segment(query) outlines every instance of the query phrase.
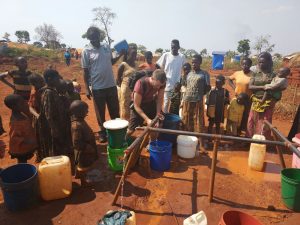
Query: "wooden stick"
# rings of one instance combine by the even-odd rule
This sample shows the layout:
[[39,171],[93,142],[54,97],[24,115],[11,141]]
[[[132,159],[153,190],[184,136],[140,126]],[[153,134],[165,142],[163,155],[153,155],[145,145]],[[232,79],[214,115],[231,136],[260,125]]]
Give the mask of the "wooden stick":
[[135,155],[139,153],[139,149],[137,149],[138,145],[142,142],[142,140],[149,132],[149,128],[154,126],[159,120],[159,118],[158,116],[154,118],[149,126],[145,128],[145,129],[139,137],[127,148],[128,154],[130,154],[128,161],[123,172],[122,176],[120,180],[113,198],[112,205],[114,205],[119,197],[123,181],[124,183],[125,181],[125,179],[133,163],[134,157],[136,157]]
[[212,202],[213,197],[214,185],[215,178],[215,174],[217,159],[218,147],[219,141],[217,138],[215,141],[214,139],[213,155],[211,167],[212,167],[211,170],[210,183],[208,196],[209,200],[209,202]]

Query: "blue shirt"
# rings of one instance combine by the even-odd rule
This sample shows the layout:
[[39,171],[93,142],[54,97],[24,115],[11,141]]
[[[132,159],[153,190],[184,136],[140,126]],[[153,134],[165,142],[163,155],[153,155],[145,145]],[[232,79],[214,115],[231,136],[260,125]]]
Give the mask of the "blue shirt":
[[111,50],[107,44],[101,44],[100,48],[96,48],[90,44],[88,46],[84,48],[82,52],[82,56],[81,60],[82,68],[86,68],[89,69],[90,78],[90,82],[93,90],[96,90],[108,88],[116,86],[116,85],[112,69],[112,61],[111,63],[112,55]]

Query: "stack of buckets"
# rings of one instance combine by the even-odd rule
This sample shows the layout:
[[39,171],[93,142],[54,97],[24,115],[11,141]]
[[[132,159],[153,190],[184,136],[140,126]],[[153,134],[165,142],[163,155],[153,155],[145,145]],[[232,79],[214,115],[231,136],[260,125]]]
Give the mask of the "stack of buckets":
[[111,170],[116,171],[123,171],[124,151],[127,149],[128,145],[126,141],[126,134],[128,126],[128,121],[120,119],[115,119],[113,120],[107,121],[103,124],[106,129],[108,137],[108,144],[107,148],[108,158],[108,164]]

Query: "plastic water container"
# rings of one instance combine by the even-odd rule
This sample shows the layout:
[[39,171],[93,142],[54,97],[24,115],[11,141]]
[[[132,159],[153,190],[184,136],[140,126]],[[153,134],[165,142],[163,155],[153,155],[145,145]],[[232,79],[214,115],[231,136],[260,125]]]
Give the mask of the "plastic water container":
[[20,163],[22,164],[17,164],[9,167],[5,169],[0,172],[0,186],[2,190],[5,206],[11,211],[17,211],[22,210],[28,208],[32,206],[38,202],[39,193],[38,188],[37,170],[35,166],[30,164],[24,163]]
[[231,210],[230,211],[226,211],[222,216],[221,220],[219,221],[219,225],[262,225],[262,223],[257,220],[253,217],[243,212]]
[[197,214],[193,214],[193,215],[184,220],[183,225],[207,225],[207,219],[205,213],[202,211],[198,212]]
[[136,225],[136,216],[134,211],[130,211],[130,212],[132,216],[127,219],[125,225]]
[[[178,115],[169,113],[168,113],[166,114],[165,114],[162,128],[166,129],[179,130],[179,127],[181,119]],[[172,134],[168,134],[162,133],[159,136],[159,140],[166,141],[168,141],[174,144],[176,143],[176,141],[177,135]]]
[[149,143],[150,159],[150,165],[151,169],[158,171],[165,171],[169,169],[170,167],[172,155],[172,143],[165,141],[153,141]]
[[56,156],[44,158],[40,164],[38,169],[39,175],[39,181],[41,196],[44,200],[50,200],[59,199],[67,197],[71,194],[72,190],[72,181],[71,166],[69,158],[66,156]]
[[285,205],[290,209],[297,212],[300,212],[300,169],[290,168],[286,168],[288,169],[283,169],[281,172],[281,189],[282,199]]
[[127,148],[127,144],[125,147],[118,149],[114,149],[107,146],[108,160],[108,164],[110,169],[114,171],[121,171],[123,170],[124,156],[124,152]]
[[[263,170],[264,162],[266,151],[266,145],[262,144],[251,143],[250,148],[248,160],[248,165],[251,169],[259,171],[261,171]],[[265,137],[262,135],[255,134],[252,138],[252,139],[261,140],[265,140]]]
[[194,136],[179,135],[177,138],[177,155],[183,158],[193,158],[195,157],[196,149],[198,142],[198,138]]
[[122,148],[127,145],[126,138],[127,128],[129,123],[127,120],[123,120],[119,118],[115,119],[104,122],[103,126],[105,127],[108,135],[108,143],[109,147],[116,149],[118,149]]
[[129,47],[127,42],[125,39],[121,41],[114,45],[114,49],[119,53],[124,49],[126,51],[127,51]]

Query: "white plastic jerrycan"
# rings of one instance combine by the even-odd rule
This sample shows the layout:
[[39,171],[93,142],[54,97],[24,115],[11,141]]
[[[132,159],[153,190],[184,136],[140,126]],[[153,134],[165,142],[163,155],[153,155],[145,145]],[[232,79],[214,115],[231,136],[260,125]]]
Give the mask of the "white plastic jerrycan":
[[[263,170],[264,162],[266,151],[266,146],[265,144],[261,144],[251,143],[250,148],[248,160],[248,165],[251,169],[259,171],[261,171]],[[262,135],[255,134],[252,138],[252,139],[261,140],[266,140],[264,136]]]
[[40,164],[38,169],[39,181],[41,196],[44,200],[51,200],[63,198],[67,197],[71,194],[72,190],[72,181],[71,166],[70,161],[68,157],[63,155],[61,156],[57,156],[44,158]]
[[207,225],[207,219],[205,213],[202,211],[198,212],[197,214],[193,214],[193,215],[184,220],[183,225]]

